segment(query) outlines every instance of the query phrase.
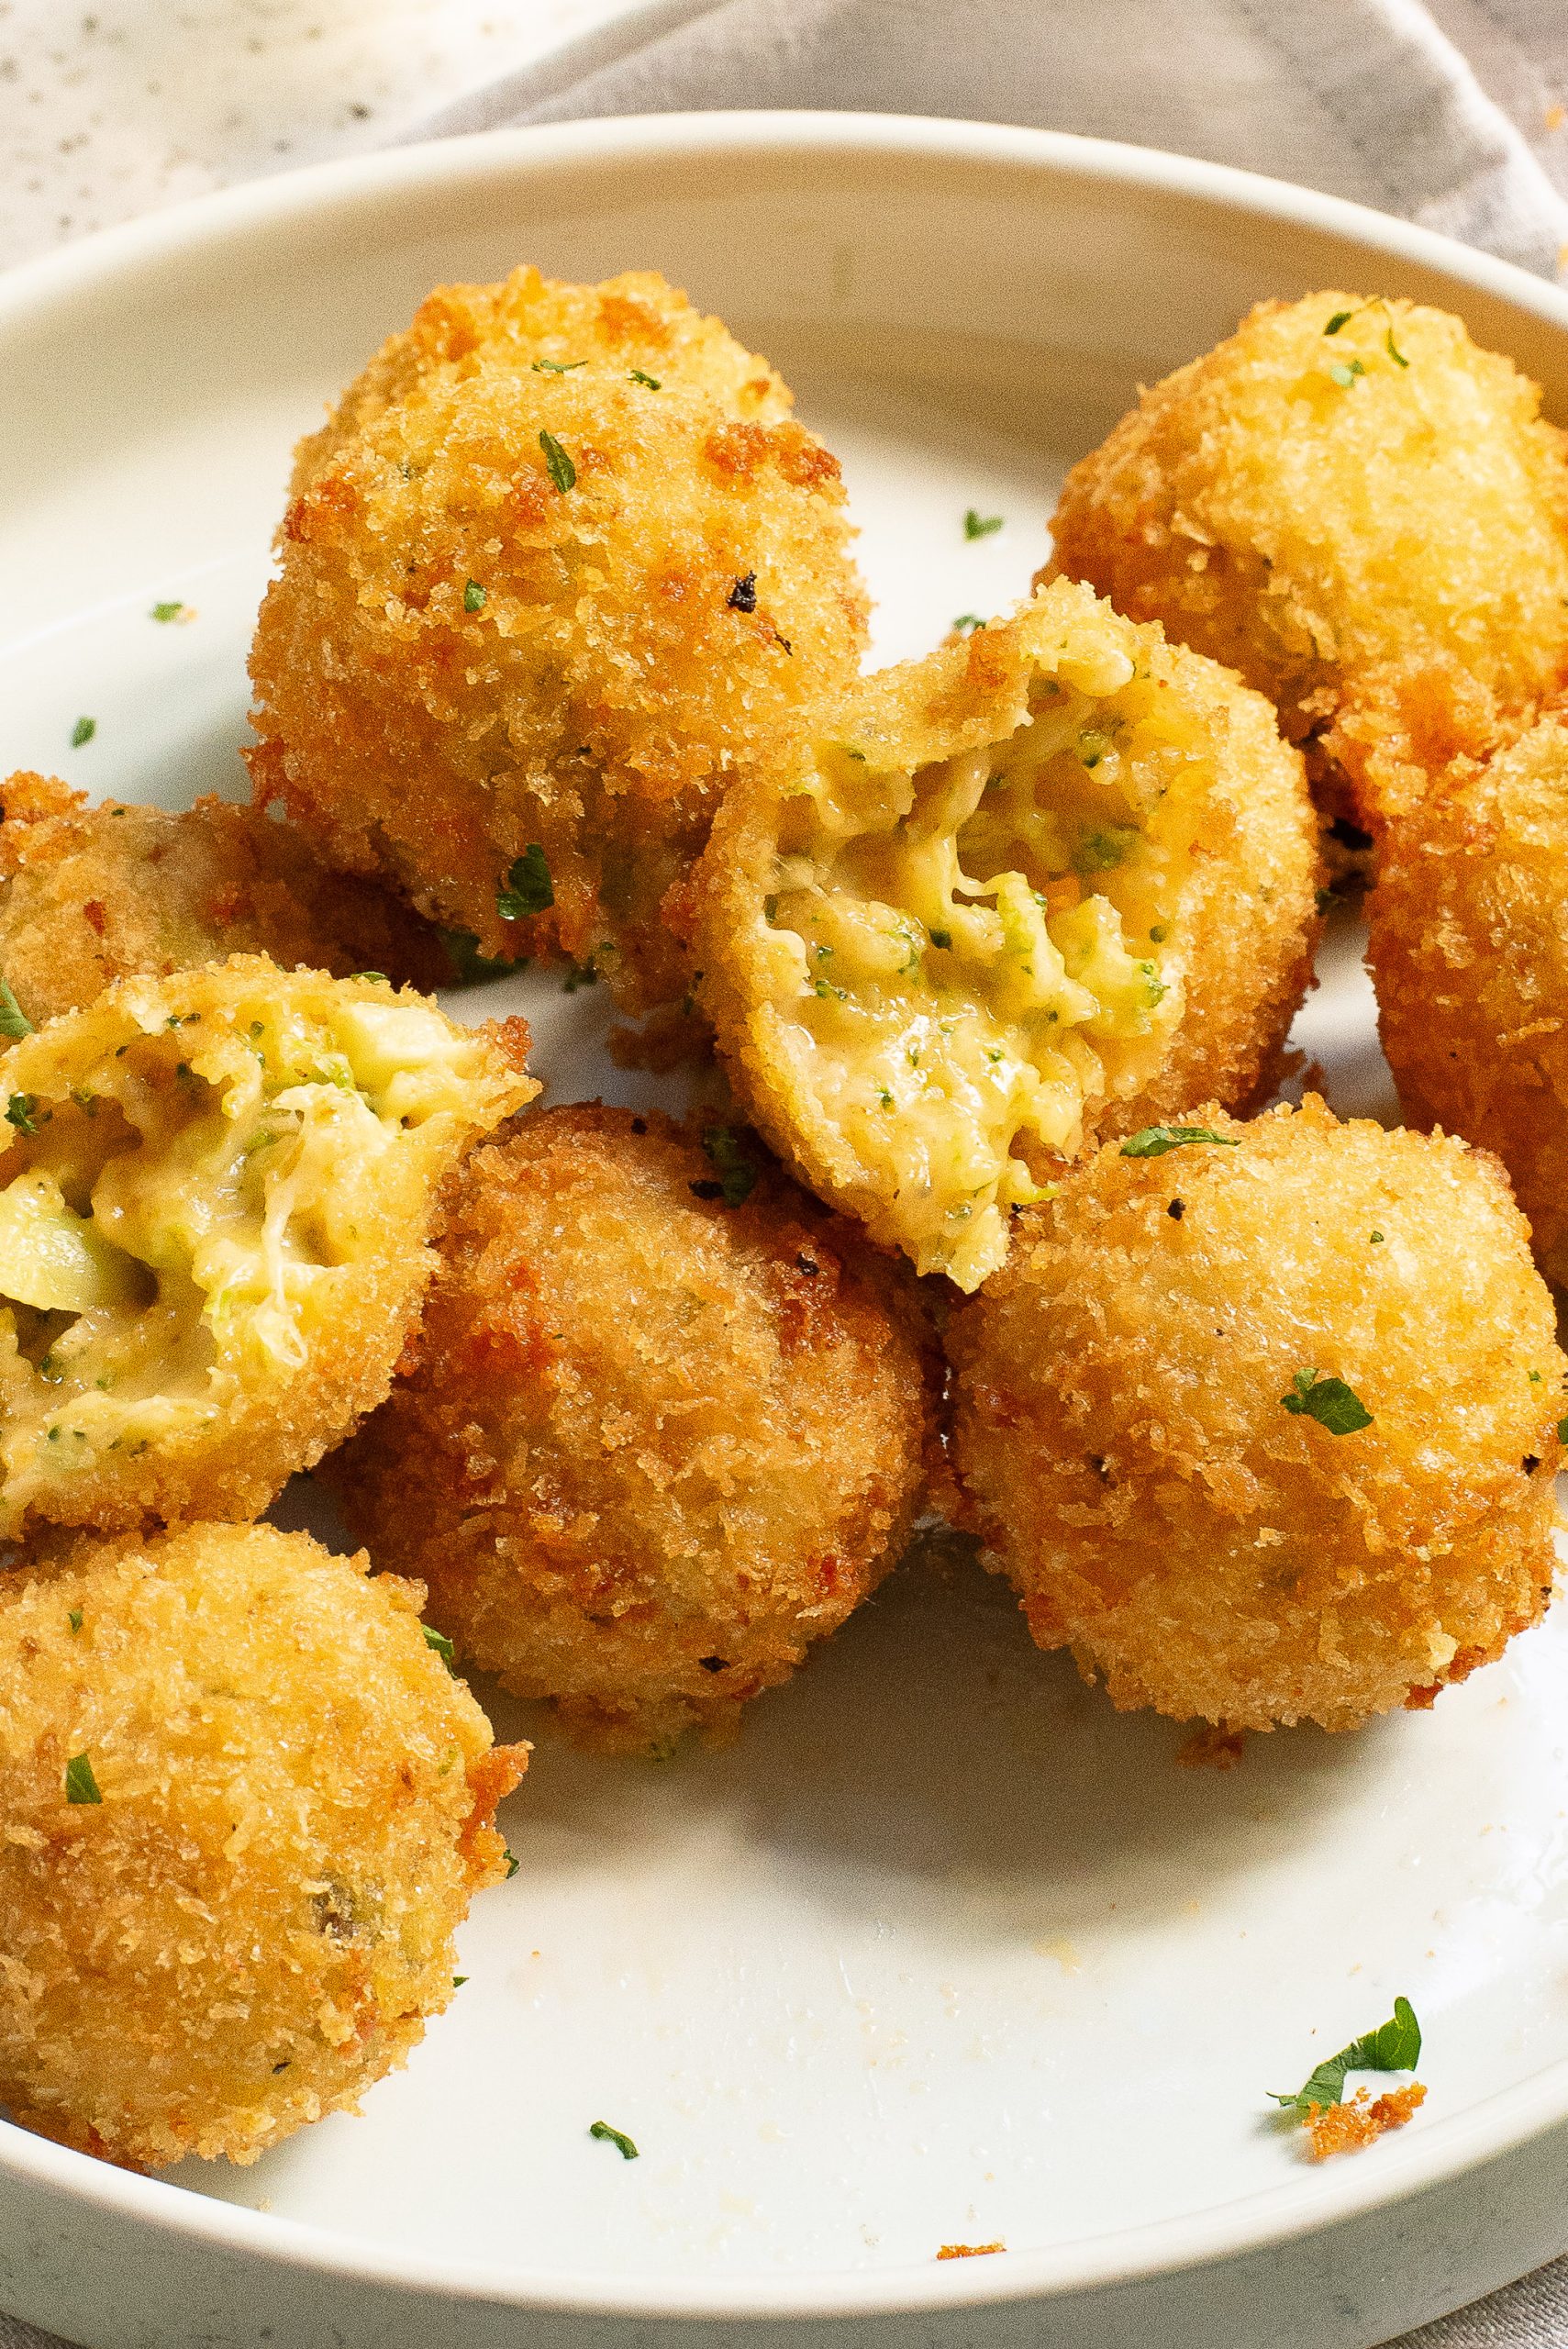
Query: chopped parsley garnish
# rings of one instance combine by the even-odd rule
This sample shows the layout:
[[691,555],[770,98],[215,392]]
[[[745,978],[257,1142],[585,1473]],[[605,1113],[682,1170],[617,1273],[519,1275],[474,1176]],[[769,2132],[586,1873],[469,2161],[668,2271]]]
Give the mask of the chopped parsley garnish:
[[37,1097],[23,1093],[15,1093],[10,1096],[5,1113],[6,1119],[23,1136],[35,1135],[39,1128],[33,1113],[37,1106]]
[[4,978],[0,978],[0,1035],[8,1040],[17,1040],[35,1031],[34,1024],[23,1014],[12,990]]
[[1352,308],[1336,312],[1327,323],[1322,331],[1326,337],[1335,336],[1357,314]]
[[571,362],[559,362],[547,359],[539,359],[533,362],[531,371],[561,375],[576,370],[587,364],[586,360]]
[[471,578],[466,582],[463,596],[463,607],[466,613],[474,614],[480,612],[484,608],[487,599],[487,590],[482,584]]
[[1284,1408],[1294,1415],[1309,1416],[1333,1435],[1343,1436],[1373,1425],[1373,1418],[1350,1386],[1337,1377],[1321,1377],[1315,1368],[1295,1373],[1292,1389],[1280,1398]]
[[431,1625],[426,1624],[421,1626],[427,1646],[440,1656],[449,1668],[453,1667],[455,1652],[450,1639]]
[[62,1384],[65,1376],[64,1369],[50,1351],[41,1358],[38,1365],[39,1375],[46,1384]]
[[1370,1234],[1370,1244],[1385,1244],[1385,1236],[1380,1230],[1374,1230]]
[[744,1202],[754,1187],[757,1178],[757,1170],[741,1150],[733,1130],[721,1125],[706,1129],[702,1138],[704,1151],[714,1166],[718,1179],[717,1189],[726,1207],[736,1208]]
[[1568,1416],[1557,1422],[1557,1433],[1559,1441],[1564,1444],[1568,1444]]
[[150,609],[150,617],[156,622],[167,624],[180,619],[186,608],[182,600],[157,602]]
[[662,388],[662,379],[658,379],[639,369],[629,370],[629,380],[653,391]]
[[545,455],[547,468],[550,480],[559,494],[565,494],[574,487],[577,478],[576,467],[573,460],[556,438],[547,430],[541,429],[539,435],[539,443]]
[[1337,362],[1329,369],[1330,379],[1341,388],[1351,388],[1358,377],[1363,376],[1366,373],[1365,364],[1358,358],[1353,358],[1348,363]]
[[553,886],[543,846],[534,842],[511,865],[505,887],[497,893],[496,907],[501,919],[511,921],[529,918],[551,907],[555,902]]
[[481,952],[473,934],[468,931],[442,929],[437,932],[450,958],[458,983],[465,985],[479,984],[517,974],[528,967],[528,957],[516,960],[489,957]]
[[746,614],[754,613],[757,607],[756,575],[754,571],[736,578],[727,598],[727,607]]
[[103,1798],[95,1776],[89,1753],[83,1752],[68,1760],[64,1776],[65,1799],[71,1805],[99,1805]]
[[1408,1999],[1396,1997],[1392,2018],[1373,2031],[1360,2037],[1317,2066],[1300,2090],[1290,2096],[1269,2091],[1274,2102],[1306,2121],[1314,2108],[1325,2110],[1342,2101],[1347,2074],[1362,2071],[1392,2072],[1412,2070],[1419,2059],[1422,2042],[1420,2028]]
[[1395,343],[1392,324],[1385,333],[1385,346],[1389,355],[1401,369],[1407,369],[1409,362]]
[[466,1976],[453,1976],[452,1980],[452,1987],[454,1991],[464,1985],[470,1977]]
[[68,1610],[68,1620],[72,1632],[75,1634],[80,1633],[83,1626],[83,1617],[81,1609],[74,1609]]
[[1222,1135],[1207,1127],[1162,1125],[1143,1129],[1121,1142],[1119,1155],[1135,1158],[1157,1157],[1173,1149],[1196,1143],[1232,1147],[1240,1146],[1240,1138]]
[[96,720],[91,717],[82,716],[75,721],[71,737],[72,748],[79,748],[91,741],[96,731]]
[[929,933],[931,945],[940,950],[951,951],[952,944],[951,932],[945,929],[931,929]]
[[984,538],[999,530],[1004,526],[1004,518],[1000,516],[984,517],[972,507],[966,510],[964,520],[964,534],[967,540],[975,540]]
[[629,2136],[602,2121],[595,2121],[590,2127],[588,2132],[591,2138],[615,2144],[625,2161],[639,2159],[639,2149]]
[[518,1871],[520,1863],[507,1847],[504,1852],[506,1865],[506,1879],[510,1880]]
[[985,623],[980,616],[970,613],[956,617],[951,625],[953,631],[960,634],[969,634],[984,629]]

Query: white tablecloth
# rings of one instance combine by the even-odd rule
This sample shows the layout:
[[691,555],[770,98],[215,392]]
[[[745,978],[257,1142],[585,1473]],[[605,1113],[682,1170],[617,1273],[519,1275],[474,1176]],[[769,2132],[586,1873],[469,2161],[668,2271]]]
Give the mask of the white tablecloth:
[[[999,119],[1134,141],[1268,172],[1414,218],[1549,275],[1568,274],[1568,0],[99,0],[95,15],[49,0],[0,0],[0,263],[209,186],[429,132],[652,110],[767,106],[858,108]],[[1568,2349],[1568,2258],[1479,2306],[1407,2337],[1399,2349]],[[0,2349],[53,2349],[39,2334],[0,2314]]]

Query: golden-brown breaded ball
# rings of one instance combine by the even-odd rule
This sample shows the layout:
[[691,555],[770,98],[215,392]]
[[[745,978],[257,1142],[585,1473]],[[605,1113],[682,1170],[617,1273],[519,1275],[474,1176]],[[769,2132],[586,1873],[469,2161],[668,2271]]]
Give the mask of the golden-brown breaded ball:
[[1107,1146],[1021,1221],[1009,1267],[951,1319],[947,1340],[956,1375],[955,1461],[992,1565],[1011,1578],[1040,1646],[1070,1648],[1085,1677],[1103,1679],[1115,1704],[1258,1730],[1307,1720],[1346,1730],[1396,1705],[1426,1705],[1537,1619],[1551,1593],[1554,1477],[1568,1365],[1555,1345],[1551,1299],[1530,1261],[1527,1231],[1496,1163],[1456,1141],[1338,1121],[1312,1097],[1243,1126],[1206,1107],[1180,1123],[1195,1138],[1161,1151],[1159,1134]]
[[907,1276],[773,1172],[751,1137],[715,1128],[703,1141],[659,1114],[581,1106],[538,1113],[469,1160],[453,1200],[411,1374],[331,1466],[350,1525],[385,1564],[429,1576],[430,1615],[467,1659],[523,1696],[550,1698],[564,1726],[588,1742],[627,1750],[663,1746],[694,1724],[724,1732],[745,1700],[792,1674],[814,1642],[840,1626],[900,1555],[920,1505],[933,1417],[926,1322]]
[[1538,1258],[1554,1281],[1568,1285],[1568,723],[1551,716],[1485,766],[1447,778],[1412,815],[1386,825],[1380,839],[1377,887],[1368,901],[1369,946],[1383,1043],[1407,1116],[1420,1126],[1440,1123],[1500,1157],[1531,1227]]
[[384,1397],[435,1261],[428,1241],[439,1184],[464,1148],[539,1091],[519,1067],[528,1035],[521,1022],[476,1032],[453,1027],[428,999],[385,983],[280,971],[262,958],[241,958],[162,979],[129,979],[16,1043],[5,1060],[0,1158],[0,1536],[13,1540],[32,1519],[110,1531],[162,1517],[254,1517],[296,1469],[311,1464]]
[[875,1237],[971,1290],[1005,1259],[1008,1213],[1087,1133],[1125,1131],[1209,1095],[1238,1108],[1266,1088],[1309,972],[1318,929],[1316,834],[1298,754],[1282,742],[1270,708],[1223,670],[1123,619],[1084,588],[1062,580],[1005,620],[868,680],[789,764],[741,785],[726,803],[689,895],[702,996],[736,1087],[756,1122],[814,1189],[862,1219]]
[[18,772],[0,785],[0,971],[23,1015],[35,1025],[90,1003],[117,979],[144,974],[163,975],[239,952],[265,954],[284,969],[304,965],[344,978],[367,970],[430,989],[450,984],[455,971],[439,939],[391,895],[372,884],[326,869],[297,829],[211,796],[179,812],[110,800],[95,806],[56,778]]
[[588,286],[551,283],[525,268],[497,285],[439,288],[350,387],[327,427],[302,444],[252,654],[257,794],[282,802],[337,864],[389,880],[431,918],[470,930],[492,957],[562,952],[599,962],[621,1002],[640,1008],[683,996],[689,974],[658,909],[701,846],[720,795],[735,773],[768,761],[811,696],[854,675],[865,638],[865,598],[852,562],[839,464],[789,414],[791,395],[772,370],[651,273]]
[[1254,308],[1233,337],[1142,394],[1140,405],[1068,477],[1053,523],[1055,570],[1087,582],[1134,619],[1161,619],[1172,636],[1230,665],[1277,705],[1286,735],[1303,742],[1337,809],[1371,818],[1421,791],[1425,776],[1458,752],[1485,753],[1568,675],[1568,441],[1539,415],[1540,391],[1505,358],[1476,348],[1459,319],[1427,306],[1330,291]]
[[474,1891],[508,1873],[494,1809],[521,1776],[527,1749],[495,1747],[482,1710],[426,1642],[417,1587],[270,1527],[195,1524],[156,1538],[77,1541],[59,1561],[0,1575],[0,2100],[23,2125],[113,2162],[152,2169],[194,2154],[246,2163],[306,2122],[344,2108],[406,2056],[452,1994],[453,1935]]

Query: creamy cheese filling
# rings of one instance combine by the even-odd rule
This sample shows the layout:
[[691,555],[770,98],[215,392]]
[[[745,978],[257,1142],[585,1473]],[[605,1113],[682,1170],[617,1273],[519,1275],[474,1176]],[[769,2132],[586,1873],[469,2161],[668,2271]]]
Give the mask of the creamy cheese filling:
[[38,1088],[0,1097],[8,1121],[0,1170],[0,1437],[5,1514],[13,1523],[42,1484],[200,1425],[234,1399],[298,1371],[345,1272],[365,1254],[373,1226],[378,1174],[410,1130],[444,1112],[464,1113],[474,1042],[423,1005],[366,999],[366,984],[288,978],[271,992],[253,979],[226,1002],[197,990],[205,1009],[175,1010],[179,984],[126,992],[114,1015],[74,1015],[28,1041],[6,1061],[8,1081]]
[[762,908],[770,998],[783,1019],[784,1049],[836,1139],[862,1164],[885,1208],[873,1230],[906,1249],[921,1272],[941,1270],[970,1289],[1004,1260],[1007,1208],[1040,1195],[1040,1163],[1079,1148],[1088,1105],[1135,1091],[1158,1066],[1183,1008],[1181,883],[1215,764],[1209,729],[1119,648],[1106,646],[1035,671],[1024,723],[1008,738],[903,774],[876,768],[854,742],[819,748],[813,779],[784,806],[772,889]]

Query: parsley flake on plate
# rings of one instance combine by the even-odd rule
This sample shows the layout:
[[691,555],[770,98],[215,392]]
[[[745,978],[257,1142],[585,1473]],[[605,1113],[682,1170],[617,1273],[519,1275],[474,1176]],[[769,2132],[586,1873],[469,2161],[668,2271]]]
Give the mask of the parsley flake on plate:
[[573,461],[557,439],[545,429],[539,433],[539,443],[545,456],[549,475],[558,493],[563,495],[573,489],[577,480],[577,471]]
[[1145,1158],[1159,1156],[1173,1149],[1195,1144],[1238,1147],[1240,1138],[1222,1135],[1207,1127],[1162,1125],[1142,1129],[1121,1143],[1119,1154],[1126,1157]]
[[83,1751],[68,1761],[64,1776],[64,1790],[67,1803],[72,1805],[100,1805],[103,1798],[95,1778],[89,1754]]
[[997,532],[1004,527],[1004,518],[1000,516],[983,516],[972,507],[966,511],[964,518],[964,534],[967,540],[980,540]]
[[1324,2110],[1342,2100],[1347,2075],[1361,2071],[1396,2072],[1412,2070],[1419,2059],[1423,2035],[1408,1999],[1397,1997],[1391,2020],[1360,2037],[1317,2066],[1299,2091],[1288,2095],[1268,2092],[1275,2102],[1305,2121],[1314,2110]]
[[91,741],[95,735],[97,723],[95,718],[82,716],[75,721],[71,737],[72,748],[79,748]]
[[487,591],[482,584],[471,578],[466,583],[463,595],[463,607],[466,613],[474,614],[484,611],[487,599]]
[[150,608],[150,616],[156,623],[166,624],[177,621],[183,618],[187,608],[183,602],[178,599],[155,603]]
[[15,1093],[10,1096],[4,1114],[6,1121],[24,1136],[32,1136],[38,1132],[38,1125],[33,1113],[37,1106],[36,1097],[23,1093]]
[[533,362],[531,371],[561,375],[575,371],[586,365],[586,360],[569,362],[560,362],[542,358]]
[[590,2127],[588,2132],[591,2138],[615,2144],[624,2160],[630,2161],[639,2157],[639,2149],[629,2136],[602,2121],[595,2121]]
[[1344,1436],[1373,1425],[1373,1417],[1351,1388],[1338,1377],[1321,1377],[1315,1368],[1294,1373],[1293,1390],[1279,1398],[1286,1411],[1298,1416],[1309,1416],[1334,1436]]
[[554,906],[554,888],[542,845],[534,842],[511,865],[505,886],[496,896],[496,908],[501,919],[510,921],[527,918]]
[[980,616],[970,613],[959,616],[951,623],[954,633],[968,634],[983,629],[985,624]]
[[426,1624],[421,1626],[427,1646],[439,1656],[450,1669],[454,1665],[454,1648],[450,1639],[431,1625]]

